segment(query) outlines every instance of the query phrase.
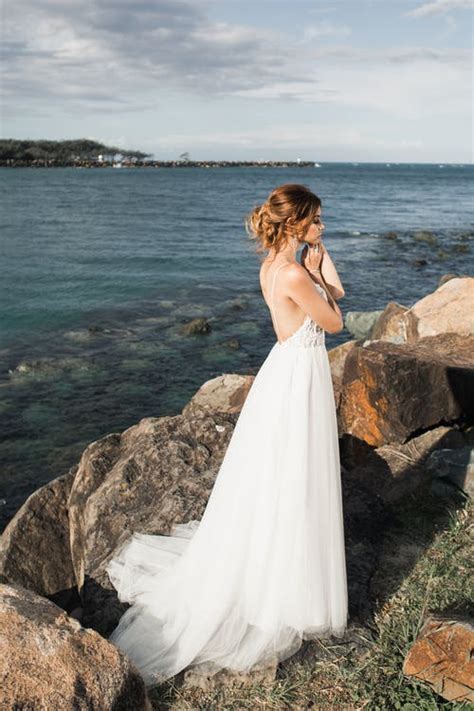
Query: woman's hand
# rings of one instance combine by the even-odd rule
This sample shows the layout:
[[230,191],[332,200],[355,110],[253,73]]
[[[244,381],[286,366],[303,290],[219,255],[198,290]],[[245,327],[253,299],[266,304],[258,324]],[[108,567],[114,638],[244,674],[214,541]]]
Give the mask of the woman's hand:
[[325,252],[325,248],[321,240],[320,240],[316,246],[320,248],[316,251],[311,245],[311,247],[306,243],[301,253],[300,264],[310,272],[320,270],[323,257]]

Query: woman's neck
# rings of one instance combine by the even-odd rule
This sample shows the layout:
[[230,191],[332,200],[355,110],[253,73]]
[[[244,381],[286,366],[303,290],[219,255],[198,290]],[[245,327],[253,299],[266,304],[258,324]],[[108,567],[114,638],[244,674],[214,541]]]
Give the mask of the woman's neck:
[[268,258],[271,262],[278,258],[278,261],[282,261],[295,262],[296,260],[296,252],[292,247],[286,248],[277,252],[274,250],[270,249],[268,253]]

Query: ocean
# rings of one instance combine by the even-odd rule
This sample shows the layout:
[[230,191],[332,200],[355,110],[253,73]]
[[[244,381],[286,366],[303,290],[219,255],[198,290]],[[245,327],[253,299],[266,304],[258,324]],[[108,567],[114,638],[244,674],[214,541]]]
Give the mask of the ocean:
[[[89,443],[111,432],[120,432],[147,416],[177,415],[204,381],[226,372],[255,373],[275,341],[269,313],[261,295],[258,277],[260,258],[244,227],[244,216],[278,185],[294,181],[306,185],[322,199],[323,241],[336,266],[347,295],[339,302],[342,312],[383,309],[390,300],[408,306],[436,288],[443,273],[474,274],[473,244],[474,240],[473,197],[474,165],[446,164],[322,163],[320,167],[164,168],[49,168],[0,168],[1,203],[0,462],[0,531],[34,489],[69,470]],[[182,324],[198,315],[209,319],[209,334],[183,336]],[[347,330],[325,336],[328,349],[353,338]]]

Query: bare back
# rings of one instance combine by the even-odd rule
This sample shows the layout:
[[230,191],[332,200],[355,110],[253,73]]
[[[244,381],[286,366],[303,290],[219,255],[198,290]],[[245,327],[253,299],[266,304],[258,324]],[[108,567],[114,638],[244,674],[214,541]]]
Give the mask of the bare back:
[[[274,264],[268,261],[264,261],[260,270],[260,283],[263,296],[266,303],[270,311],[273,325],[277,340],[281,343],[294,334],[303,324],[307,317],[307,315],[292,299],[284,294],[284,290],[281,286],[285,271],[293,262],[285,262]],[[280,276],[277,280],[277,272]]]

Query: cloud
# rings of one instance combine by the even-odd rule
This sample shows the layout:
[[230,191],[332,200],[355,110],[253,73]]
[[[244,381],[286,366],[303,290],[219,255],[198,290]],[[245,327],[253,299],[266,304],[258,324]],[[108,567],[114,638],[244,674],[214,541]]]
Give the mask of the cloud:
[[[344,62],[324,62],[320,56],[309,71],[321,79],[316,92],[309,86],[299,86],[295,83],[291,88],[300,101],[318,103],[345,109],[349,122],[351,110],[365,110],[382,121],[401,120],[412,121],[427,116],[449,116],[456,118],[469,113],[469,94],[466,90],[470,67],[470,52],[458,50],[454,56],[446,50],[435,52],[415,48],[404,52],[388,51],[354,53],[353,57],[344,56]],[[257,89],[239,91],[240,96],[257,99],[279,99],[282,88],[276,83]]]
[[303,39],[305,41],[309,41],[315,38],[332,36],[351,36],[352,30],[349,26],[338,24],[328,21],[321,21],[318,25],[312,26],[308,26],[304,28]]
[[[136,107],[140,93],[154,93],[167,87],[188,91],[203,96],[228,95],[240,90],[262,87],[270,81],[278,80],[282,85],[295,82],[291,45],[283,43],[280,35],[265,28],[259,29],[242,25],[209,21],[200,7],[190,2],[168,2],[164,0],[138,0],[133,3],[123,0],[21,0],[6,7],[4,27],[3,76],[7,103],[19,103],[25,105],[42,95],[44,101],[62,96],[71,109],[94,108],[98,93],[102,95],[101,103],[117,103],[117,107],[128,101]],[[317,84],[316,80],[302,77],[299,82]]]
[[326,21],[308,28],[306,36],[298,41],[283,32],[208,19],[203,9],[205,3],[164,0],[43,0],[18,0],[6,6],[3,33],[3,64],[4,114],[13,116],[23,113],[35,116],[66,114],[129,112],[158,111],[170,93],[209,100],[228,97],[328,104],[345,108],[360,108],[400,117],[411,118],[429,112],[454,113],[464,110],[470,60],[469,50],[420,47],[359,49],[343,43],[324,46],[307,42],[317,30],[328,36],[347,36],[351,28]]
[[412,10],[405,13],[407,16],[416,17],[424,17],[440,13],[445,13],[453,10],[462,9],[473,9],[472,0],[432,0],[431,2],[427,2],[420,6]]

